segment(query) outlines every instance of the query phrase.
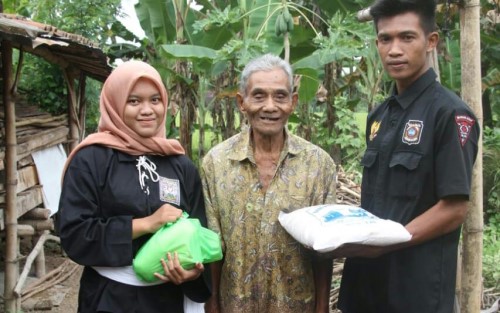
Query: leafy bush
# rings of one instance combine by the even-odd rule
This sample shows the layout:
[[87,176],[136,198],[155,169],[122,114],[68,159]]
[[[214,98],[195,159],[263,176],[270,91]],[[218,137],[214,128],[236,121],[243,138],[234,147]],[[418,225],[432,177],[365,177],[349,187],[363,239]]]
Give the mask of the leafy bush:
[[[483,175],[484,187],[483,185],[484,194],[485,222],[495,222],[495,216],[497,216],[496,224],[500,224],[500,189],[499,191],[500,183],[500,128],[493,128],[485,127],[483,134],[484,141],[483,148]],[[494,221],[490,221],[492,217]]]
[[[485,224],[483,236],[483,269],[484,285],[485,289],[500,290],[500,273],[498,265],[500,261],[500,189],[500,128],[496,127],[492,128],[488,127],[484,127],[483,138],[484,138],[483,147],[483,179],[484,201],[484,214]],[[494,121],[498,116],[494,114]]]
[[20,87],[26,94],[29,103],[40,107],[46,111],[53,114],[62,114],[67,112],[68,101],[67,88],[61,70],[57,65],[51,64],[40,58],[37,58],[31,55],[26,55],[22,70],[23,75],[21,76]]
[[[346,172],[357,173],[361,173],[361,168],[360,161],[365,148],[364,133],[364,128],[366,120],[366,113],[362,113],[354,112],[354,108],[359,101],[359,99],[349,101],[344,96],[336,96],[334,106],[338,120],[333,123],[331,132],[328,126],[332,122],[328,120],[326,109],[317,105],[311,105],[306,108],[307,112],[302,115],[296,111],[290,116],[288,125],[291,132],[309,140],[331,154],[332,146],[337,145],[340,147],[340,164]],[[306,135],[303,134],[305,127],[308,130]]]
[[[28,104],[37,106],[49,113],[56,115],[68,113],[68,96],[67,83],[65,82],[61,68],[57,65],[51,64],[40,58],[35,57],[27,53],[22,69],[22,73],[19,88],[26,98]],[[84,101],[86,102],[86,134],[96,132],[99,114],[99,106],[98,106],[100,90],[102,83],[90,78],[87,78],[86,92]]]
[[500,214],[497,213],[496,216],[492,217],[489,222],[485,227],[483,235],[483,266],[484,288],[487,289],[493,288],[495,290],[500,290],[500,272],[498,269],[498,264],[500,264]]

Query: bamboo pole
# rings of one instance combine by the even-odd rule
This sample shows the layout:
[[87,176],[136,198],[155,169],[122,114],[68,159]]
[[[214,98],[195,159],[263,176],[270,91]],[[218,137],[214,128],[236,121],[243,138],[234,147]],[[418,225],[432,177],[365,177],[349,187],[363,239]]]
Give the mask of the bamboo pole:
[[[463,238],[462,273],[461,282],[462,286],[460,304],[462,313],[476,313],[480,311],[481,303],[482,271],[482,260],[483,210],[482,177],[482,140],[480,136],[478,144],[478,155],[474,166],[472,180],[472,187],[468,214],[463,227]],[[460,9],[460,23],[462,98],[473,110],[482,129],[481,77],[480,46],[480,0],[464,0]]]
[[[26,280],[33,262],[37,259],[38,255],[43,252],[44,244],[48,236],[48,232],[44,232],[38,239],[34,247],[30,253],[27,258],[22,272],[16,285],[14,289],[14,292],[18,298],[21,296],[21,290]],[[42,277],[45,273],[44,274],[36,277]]]
[[18,247],[17,224],[17,156],[16,158],[17,150],[15,116],[15,107],[14,98],[12,94],[13,79],[12,78],[12,47],[11,42],[3,40],[1,44],[2,70],[3,80],[3,99],[5,114],[5,141],[6,145],[5,158],[5,170],[6,174],[5,183],[6,191],[5,202],[6,206],[5,213],[5,231],[6,235],[5,268],[4,295],[4,306],[5,312],[11,313],[18,312],[20,308],[20,302],[13,292],[19,273],[19,265],[17,255]]
[[[50,232],[46,231],[41,234],[36,244],[28,256],[21,275],[15,287],[14,292],[18,297],[21,297],[22,291],[21,291],[25,283],[31,267],[33,263],[44,250],[44,245],[46,241],[51,240],[59,242],[59,238],[49,234]],[[43,272],[43,274],[37,277],[41,278],[47,274]]]
[[[34,266],[35,276],[39,278],[45,275],[46,273],[46,264],[45,251],[42,246],[42,248],[38,253],[35,259]],[[39,242],[41,241],[42,236],[49,233],[48,229],[43,231],[37,231],[35,235],[30,239],[32,239],[32,243],[34,246]]]

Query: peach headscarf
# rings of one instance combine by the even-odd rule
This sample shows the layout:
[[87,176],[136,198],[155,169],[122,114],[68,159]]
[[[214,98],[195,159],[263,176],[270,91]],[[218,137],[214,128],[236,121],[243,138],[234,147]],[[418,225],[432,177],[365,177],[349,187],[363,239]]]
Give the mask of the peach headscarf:
[[[184,154],[184,150],[180,143],[174,139],[167,139],[164,125],[168,103],[167,91],[158,72],[153,67],[146,63],[141,61],[128,61],[119,65],[109,76],[106,80],[101,91],[100,102],[100,118],[98,126],[98,132],[90,135],[83,140],[70,154],[66,162],[65,169],[77,151],[86,146],[96,144],[105,146],[133,155],[153,154],[160,155],[175,155]],[[146,78],[152,81],[158,88],[165,107],[165,114],[154,136],[147,138],[141,137],[125,124],[123,120],[123,115],[128,96],[135,84],[140,78]]]

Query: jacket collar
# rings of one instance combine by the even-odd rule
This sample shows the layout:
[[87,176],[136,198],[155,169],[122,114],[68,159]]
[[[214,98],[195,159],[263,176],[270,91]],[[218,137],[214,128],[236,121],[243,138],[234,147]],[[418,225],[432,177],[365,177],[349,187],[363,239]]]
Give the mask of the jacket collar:
[[404,93],[400,95],[396,94],[396,86],[393,87],[393,93],[391,97],[397,101],[403,109],[407,109],[429,86],[436,82],[436,78],[437,76],[433,69],[430,68],[423,74],[404,91]]
[[[228,158],[232,160],[239,161],[243,161],[247,159],[253,163],[255,163],[254,153],[250,138],[251,134],[251,127],[247,126],[242,126],[239,139],[228,153]],[[280,163],[287,154],[296,155],[300,153],[304,148],[300,143],[297,137],[289,133],[288,129],[285,126],[284,130],[285,134],[285,143],[282,151],[280,155]]]

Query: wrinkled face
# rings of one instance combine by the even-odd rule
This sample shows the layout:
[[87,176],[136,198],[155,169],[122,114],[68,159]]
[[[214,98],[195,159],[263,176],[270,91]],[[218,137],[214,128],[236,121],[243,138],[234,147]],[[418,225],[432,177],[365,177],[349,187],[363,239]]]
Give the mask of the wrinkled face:
[[427,56],[427,52],[431,52],[437,44],[438,36],[435,32],[426,35],[420,23],[420,17],[412,11],[392,17],[381,18],[377,23],[378,30],[376,42],[379,54],[385,69],[389,75],[395,80],[400,93],[424,73],[428,69]]
[[165,107],[158,88],[150,79],[140,78],[133,87],[127,99],[123,115],[124,123],[140,136],[146,138],[154,136],[158,131],[159,127],[163,127],[162,123],[165,113]]
[[289,89],[289,84],[287,75],[280,67],[269,71],[258,71],[253,73],[249,78],[247,88],[245,95],[238,93],[237,98],[239,107],[242,113],[246,114],[254,135],[265,137],[270,137],[281,136],[285,125],[289,116],[294,110],[297,100],[297,94],[293,94]]

